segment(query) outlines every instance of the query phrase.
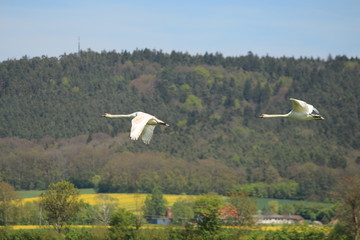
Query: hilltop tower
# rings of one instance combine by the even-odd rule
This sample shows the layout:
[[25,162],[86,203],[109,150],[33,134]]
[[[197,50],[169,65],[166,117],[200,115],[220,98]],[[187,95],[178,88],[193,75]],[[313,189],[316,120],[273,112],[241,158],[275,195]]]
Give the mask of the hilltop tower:
[[78,38],[78,55],[80,55],[81,48],[80,47],[80,35]]

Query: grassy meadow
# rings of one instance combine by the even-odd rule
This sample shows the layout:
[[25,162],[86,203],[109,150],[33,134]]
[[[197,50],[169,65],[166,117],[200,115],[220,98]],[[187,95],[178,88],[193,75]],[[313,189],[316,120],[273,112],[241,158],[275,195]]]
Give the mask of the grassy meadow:
[[[21,198],[32,198],[39,197],[43,191],[44,190],[25,190],[21,191],[17,191],[18,196]],[[86,188],[88,189],[79,189],[81,195],[82,194],[95,194],[96,192],[95,190],[91,188]]]

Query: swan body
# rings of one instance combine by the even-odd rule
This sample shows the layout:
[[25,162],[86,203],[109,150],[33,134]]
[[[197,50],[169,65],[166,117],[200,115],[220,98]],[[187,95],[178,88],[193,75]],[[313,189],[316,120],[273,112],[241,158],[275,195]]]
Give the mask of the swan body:
[[168,124],[161,120],[149,114],[142,112],[133,112],[135,113],[124,115],[119,115],[121,114],[116,115],[107,113],[103,114],[102,117],[111,118],[133,118],[132,120],[132,124],[131,128],[130,135],[131,140],[138,140],[140,136],[142,140],[145,144],[149,144],[151,139],[153,135],[154,128],[158,125],[162,125],[169,126]]
[[275,118],[284,117],[296,119],[301,120],[324,120],[324,118],[320,115],[318,110],[312,105],[305,102],[301,100],[290,98],[290,100],[292,104],[292,109],[289,113],[285,114],[262,114],[258,117],[263,118]]

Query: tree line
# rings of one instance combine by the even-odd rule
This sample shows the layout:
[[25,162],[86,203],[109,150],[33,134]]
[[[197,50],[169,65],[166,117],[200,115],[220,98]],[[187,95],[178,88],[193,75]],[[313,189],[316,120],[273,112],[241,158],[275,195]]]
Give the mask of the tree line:
[[142,143],[131,143],[126,133],[113,137],[106,134],[100,133],[92,134],[90,142],[88,134],[68,139],[55,139],[46,137],[38,141],[32,141],[15,138],[0,139],[0,147],[4,150],[0,153],[1,179],[9,183],[17,189],[45,189],[52,183],[62,180],[70,181],[80,188],[95,188],[97,192],[102,193],[116,192],[125,193],[137,192],[142,193],[149,193],[155,187],[166,193],[173,194],[204,194],[210,192],[215,192],[226,195],[233,191],[247,191],[252,197],[261,197],[287,199],[331,200],[331,196],[329,194],[335,183],[337,178],[346,173],[346,169],[333,169],[311,163],[297,164],[288,168],[291,173],[288,178],[284,177],[275,167],[268,163],[264,167],[252,168],[245,168],[241,166],[229,166],[225,162],[215,159],[202,159],[190,161],[157,151],[131,152],[125,151],[126,146],[133,144],[143,148]]

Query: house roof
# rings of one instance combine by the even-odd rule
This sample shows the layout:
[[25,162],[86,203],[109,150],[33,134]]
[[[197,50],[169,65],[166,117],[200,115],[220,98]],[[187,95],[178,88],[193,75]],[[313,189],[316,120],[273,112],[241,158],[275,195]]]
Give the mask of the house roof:
[[222,219],[230,217],[237,218],[239,217],[239,215],[235,207],[231,206],[232,205],[228,205],[223,208],[219,210],[220,218],[222,218]]

